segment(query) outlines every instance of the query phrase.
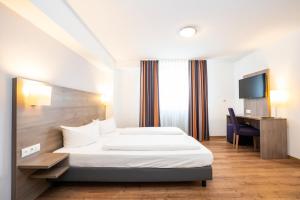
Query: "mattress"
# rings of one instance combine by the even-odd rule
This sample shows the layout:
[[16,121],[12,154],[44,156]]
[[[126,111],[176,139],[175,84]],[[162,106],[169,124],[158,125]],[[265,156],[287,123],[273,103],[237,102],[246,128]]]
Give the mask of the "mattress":
[[95,143],[85,146],[73,148],[68,148],[64,147],[59,149],[54,152],[57,153],[69,153],[69,163],[71,167],[107,167],[130,168],[191,168],[207,166],[212,164],[213,160],[213,155],[210,150],[209,150],[201,144],[199,142],[199,150],[154,151],[131,151],[103,150],[103,145],[121,135],[117,132],[98,137],[97,143]]

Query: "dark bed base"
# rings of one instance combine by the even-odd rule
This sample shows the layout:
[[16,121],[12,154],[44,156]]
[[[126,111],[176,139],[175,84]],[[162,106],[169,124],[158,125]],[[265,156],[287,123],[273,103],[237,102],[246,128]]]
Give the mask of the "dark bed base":
[[212,180],[212,166],[204,166],[206,167],[192,168],[107,168],[85,167],[71,167],[64,175],[60,177],[57,181],[79,182],[173,182],[196,181],[202,181],[202,186],[205,187],[206,185],[206,180]]

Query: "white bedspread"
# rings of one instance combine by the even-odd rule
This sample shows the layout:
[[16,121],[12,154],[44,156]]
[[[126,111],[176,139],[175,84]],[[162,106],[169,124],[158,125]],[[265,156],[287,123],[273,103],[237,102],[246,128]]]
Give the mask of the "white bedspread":
[[[186,168],[201,167],[211,165],[213,161],[213,156],[212,152],[200,143],[185,133],[181,134],[160,134],[154,133],[158,128],[126,128],[124,129],[119,129],[112,133],[101,135],[98,139],[96,143],[80,147],[64,147],[55,151],[55,153],[69,153],[69,165],[72,167],[113,167],[130,168],[134,167],[141,168]],[[117,144],[124,147],[124,143],[127,150],[104,150],[104,149],[114,145],[119,148]],[[147,129],[147,134],[139,134],[141,129]],[[126,134],[121,134],[122,131],[126,132],[132,130],[137,131]],[[176,131],[177,128],[170,129],[166,127],[165,130],[172,130]],[[140,150],[134,150],[134,148],[138,149]]]
[[166,151],[107,151],[103,150],[103,145],[108,141],[113,140],[120,136],[117,132],[111,134],[103,135],[98,138],[97,142],[86,146],[78,147],[74,147],[70,148],[66,147],[61,148],[55,151],[55,153],[69,153],[69,165],[72,167],[118,167],[129,168],[133,167],[144,168],[186,168],[201,167],[211,165],[213,161],[213,155],[211,151],[206,148],[206,147],[199,143],[200,148],[197,150],[188,150]]
[[167,151],[190,150],[201,150],[201,144],[193,138],[189,136],[185,135],[121,135],[117,137],[107,141],[103,145],[103,150],[107,150],[112,151],[112,150],[123,151]]
[[119,128],[117,131],[122,135],[183,135],[186,133],[180,129],[176,127],[135,127],[133,128]]

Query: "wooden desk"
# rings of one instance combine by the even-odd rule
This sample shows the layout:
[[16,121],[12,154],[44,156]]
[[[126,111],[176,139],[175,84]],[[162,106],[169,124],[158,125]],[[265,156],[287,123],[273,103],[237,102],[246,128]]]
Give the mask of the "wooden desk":
[[[260,130],[260,154],[262,159],[282,159],[287,158],[287,120],[283,118],[270,118],[250,116],[244,116],[238,115],[237,118],[239,123],[243,123],[248,124]],[[229,115],[227,115],[227,124],[231,123]]]

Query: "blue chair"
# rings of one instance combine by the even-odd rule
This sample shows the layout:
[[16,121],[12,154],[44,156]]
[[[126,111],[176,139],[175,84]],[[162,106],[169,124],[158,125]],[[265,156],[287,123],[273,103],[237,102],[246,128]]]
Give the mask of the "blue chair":
[[228,108],[229,113],[230,115],[230,119],[233,126],[234,133],[233,138],[233,147],[235,147],[238,151],[239,145],[239,136],[251,136],[253,137],[254,151],[256,150],[256,144],[257,138],[260,134],[260,130],[250,126],[240,126],[234,112],[233,108]]

